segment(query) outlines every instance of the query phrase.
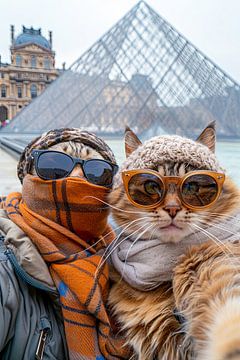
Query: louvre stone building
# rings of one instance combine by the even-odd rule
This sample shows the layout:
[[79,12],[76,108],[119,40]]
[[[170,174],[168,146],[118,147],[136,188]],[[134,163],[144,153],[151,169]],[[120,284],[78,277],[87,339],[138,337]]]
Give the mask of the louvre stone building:
[[52,34],[50,31],[48,41],[41,33],[41,29],[27,28],[23,25],[22,33],[15,37],[14,30],[14,26],[11,26],[11,45],[10,49],[11,55],[11,64],[2,63],[0,57],[0,124],[6,120],[10,120],[44,90],[58,75],[58,70],[55,69],[55,54],[52,48]]
[[104,136],[114,136],[122,134],[126,125],[130,126],[139,135],[148,136],[172,133],[194,137],[211,121],[217,121],[218,135],[225,137],[240,137],[240,87],[236,81],[197,48],[177,30],[157,13],[144,1],[140,1],[134,7],[94,44],[76,60],[74,64],[46,89],[46,91],[15,117],[1,132],[38,134],[54,127],[79,127]]

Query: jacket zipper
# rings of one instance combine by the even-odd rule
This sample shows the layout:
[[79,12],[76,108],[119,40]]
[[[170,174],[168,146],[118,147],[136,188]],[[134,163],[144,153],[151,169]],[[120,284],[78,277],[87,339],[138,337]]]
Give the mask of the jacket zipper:
[[38,360],[42,360],[43,358],[44,351],[48,335],[51,330],[51,326],[49,320],[45,317],[43,317],[42,319],[41,317],[40,333],[38,341],[35,355],[35,359]]
[[[58,291],[51,289],[51,288],[44,285],[39,281],[30,276],[19,264],[12,250],[6,247],[3,243],[5,239],[5,237],[1,235],[0,236],[0,248],[1,246],[5,249],[4,254],[6,255],[12,266],[17,275],[25,282],[33,287],[37,288],[37,289],[52,293],[52,294],[56,295]],[[45,326],[40,332],[37,348],[35,355],[35,359],[38,360],[42,360],[47,338],[47,336],[49,332],[49,327]],[[64,342],[65,346],[67,345]]]
[[37,348],[35,356],[36,360],[42,360],[43,358],[44,351],[46,343],[48,333],[48,329],[42,329],[40,333],[39,340],[37,346]]

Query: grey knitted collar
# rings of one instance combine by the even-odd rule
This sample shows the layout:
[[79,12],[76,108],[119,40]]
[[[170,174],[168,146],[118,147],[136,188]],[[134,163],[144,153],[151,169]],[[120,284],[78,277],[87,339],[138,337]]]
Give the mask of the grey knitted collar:
[[153,169],[158,167],[158,166],[167,162],[182,162],[191,165],[196,168],[217,171],[223,171],[219,164],[215,154],[205,145],[189,139],[175,135],[166,135],[162,136],[154,137],[147,141],[136,149],[124,162],[121,167],[119,173],[115,176],[114,187],[118,187],[121,182],[121,171],[132,169]]
[[236,213],[231,219],[223,221],[220,229],[214,225],[207,227],[205,232],[196,231],[183,239],[178,243],[162,243],[157,239],[136,239],[123,235],[112,244],[112,250],[114,249],[110,257],[110,262],[119,273],[125,281],[135,288],[142,291],[149,291],[159,286],[162,282],[172,280],[173,271],[179,260],[179,257],[185,253],[189,247],[211,241],[218,243],[222,242],[227,246],[228,241],[232,242],[239,241],[240,225],[240,213]]

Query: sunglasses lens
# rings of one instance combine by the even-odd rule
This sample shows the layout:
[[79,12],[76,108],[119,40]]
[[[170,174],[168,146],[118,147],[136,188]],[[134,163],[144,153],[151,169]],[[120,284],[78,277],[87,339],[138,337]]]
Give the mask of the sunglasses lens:
[[97,160],[93,159],[95,160],[88,160],[84,165],[84,172],[86,177],[88,181],[94,184],[102,186],[108,186],[112,185],[114,172],[112,167],[111,164],[101,160]]
[[42,178],[46,180],[49,180],[62,178],[66,177],[73,167],[73,162],[71,158],[65,154],[63,153],[59,153],[48,151],[50,152],[43,153],[39,156],[36,168],[38,175]]
[[182,186],[182,197],[184,202],[189,205],[198,207],[205,206],[209,205],[215,200],[218,193],[218,185],[214,178],[208,175],[204,174],[200,174],[198,175],[193,175],[187,178],[184,182]]
[[164,187],[162,181],[158,177],[153,174],[141,173],[143,174],[137,174],[132,176],[128,184],[128,192],[132,200],[137,204],[145,206],[157,204],[162,199],[164,192]]

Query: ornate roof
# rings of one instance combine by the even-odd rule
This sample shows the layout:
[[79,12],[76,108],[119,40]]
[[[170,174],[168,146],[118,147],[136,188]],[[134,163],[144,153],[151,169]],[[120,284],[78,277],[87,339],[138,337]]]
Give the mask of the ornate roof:
[[14,42],[14,46],[24,45],[26,44],[33,43],[40,46],[45,48],[49,50],[51,49],[50,43],[49,42],[46,38],[41,35],[41,29],[34,29],[33,27],[29,28],[26,28],[24,25],[23,28],[23,32],[19,35],[16,38]]

